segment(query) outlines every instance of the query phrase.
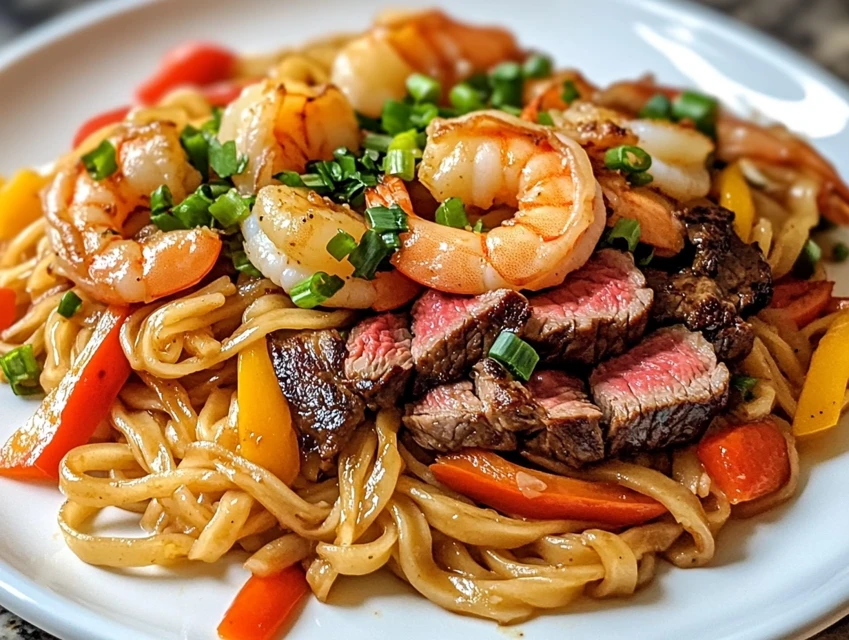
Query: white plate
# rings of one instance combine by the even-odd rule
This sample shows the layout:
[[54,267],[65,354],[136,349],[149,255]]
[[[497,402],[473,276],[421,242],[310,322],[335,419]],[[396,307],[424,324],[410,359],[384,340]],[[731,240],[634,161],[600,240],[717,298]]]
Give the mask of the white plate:
[[[292,638],[344,637],[348,640],[393,637],[430,640],[436,631],[440,638],[614,638],[763,639],[811,633],[836,619],[849,601],[849,513],[845,498],[849,480],[849,432],[844,428],[804,447],[801,493],[792,503],[755,520],[731,523],[721,533],[716,561],[708,568],[685,571],[664,567],[651,586],[629,599],[584,604],[562,615],[548,615],[511,629],[441,611],[390,576],[344,581],[333,592],[329,606],[311,599],[291,633]],[[0,53],[0,174],[22,165],[47,161],[66,148],[76,126],[90,115],[127,102],[135,83],[154,67],[163,49],[189,38],[209,38],[242,50],[261,50],[300,42],[316,35],[364,27],[381,2],[340,0],[186,0],[167,2],[100,3],[52,25]],[[576,65],[600,84],[653,70],[663,82],[698,86],[740,110],[760,112],[810,136],[829,157],[849,170],[849,94],[839,82],[775,42],[701,8],[648,0],[565,0],[559,1],[471,0],[451,3],[451,11],[468,19],[500,23],[515,30],[525,45],[554,53],[561,64]],[[210,567],[186,567],[170,571],[146,570],[130,575],[83,565],[65,548],[54,520],[61,499],[55,488],[0,481],[0,603],[67,640],[158,640],[215,638],[214,627],[246,576],[236,559]],[[35,408],[32,401],[17,400],[6,388],[0,389],[0,437],[5,438]],[[408,5],[431,5],[433,0],[401,0]],[[849,289],[849,270],[837,276]]]

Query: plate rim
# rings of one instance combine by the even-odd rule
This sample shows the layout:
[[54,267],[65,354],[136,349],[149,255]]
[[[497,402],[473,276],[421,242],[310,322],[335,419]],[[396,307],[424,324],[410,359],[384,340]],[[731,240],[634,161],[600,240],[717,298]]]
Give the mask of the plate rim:
[[[151,636],[88,608],[32,580],[23,573],[0,560],[0,605],[43,631],[67,640],[114,640],[116,630],[127,640],[154,640]],[[612,3],[629,4],[684,23],[695,18],[706,28],[751,51],[764,50],[788,62],[791,66],[826,86],[849,106],[849,85],[829,70],[773,37],[714,9],[686,0],[605,0]],[[749,626],[725,636],[725,640],[744,640],[752,637],[767,638],[798,636],[808,638],[831,626],[849,613],[849,566],[821,584],[816,593],[792,600],[780,615],[764,620],[744,619]],[[165,2],[167,0],[103,0],[70,10],[15,38],[0,49],[0,73],[36,53],[42,48],[84,29],[109,20],[129,11]],[[845,175],[849,168],[848,162],[844,171],[836,161],[837,170]]]

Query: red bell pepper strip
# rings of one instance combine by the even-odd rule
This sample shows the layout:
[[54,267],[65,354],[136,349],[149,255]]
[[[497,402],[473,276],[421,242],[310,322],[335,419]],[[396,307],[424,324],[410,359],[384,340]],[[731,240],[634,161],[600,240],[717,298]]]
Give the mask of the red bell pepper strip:
[[88,343],[59,385],[49,393],[27,424],[13,434],[0,450],[0,475],[28,479],[58,478],[59,462],[70,450],[86,443],[106,416],[114,400],[130,374],[131,369],[119,342],[120,329],[129,312],[127,308],[109,307],[100,318]]
[[509,514],[541,519],[577,519],[616,525],[631,525],[647,521],[666,513],[666,508],[655,500],[611,483],[590,482],[549,474],[516,465],[489,451],[471,449],[440,457],[430,468],[439,481],[459,493]]
[[277,637],[278,631],[290,619],[298,604],[307,593],[308,587],[303,571],[294,564],[278,574],[267,577],[252,576],[240,591],[218,627],[218,636],[224,640],[271,640]]
[[136,89],[136,98],[144,105],[156,104],[167,94],[175,88],[186,85],[191,85],[201,87],[230,79],[234,72],[236,57],[233,52],[217,45],[201,42],[188,42],[169,51],[163,59],[158,70]]
[[211,106],[216,107],[225,107],[238,98],[245,86],[250,83],[249,81],[231,82],[227,81],[214,84],[202,88],[201,92]]
[[711,479],[725,494],[732,504],[748,501],[767,495],[779,489],[788,481],[791,471],[787,443],[777,426],[768,420],[731,426],[705,436],[697,448],[698,457]]
[[775,284],[773,298],[769,308],[780,310],[785,313],[794,321],[798,328],[802,328],[822,315],[827,310],[832,299],[833,282],[826,281],[787,280]]
[[127,115],[132,107],[128,106],[123,106],[97,115],[91,118],[80,126],[73,139],[73,148],[76,148],[92,134],[106,126],[112,124],[122,121]]
[[17,297],[14,290],[7,288],[0,288],[0,332],[13,324],[16,318],[16,303]]

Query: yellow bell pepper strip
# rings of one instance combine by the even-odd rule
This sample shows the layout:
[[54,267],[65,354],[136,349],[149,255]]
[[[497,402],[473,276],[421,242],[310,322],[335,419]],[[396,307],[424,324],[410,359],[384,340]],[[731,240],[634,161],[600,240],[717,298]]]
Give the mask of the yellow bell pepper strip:
[[838,423],[841,413],[844,396],[849,378],[849,360],[846,356],[849,351],[849,311],[843,311],[831,325],[821,340],[813,355],[799,400],[793,426],[793,433],[797,436],[808,436],[832,428]]
[[29,169],[22,169],[0,188],[0,241],[10,240],[42,215],[42,208],[39,194],[47,181],[43,176]]
[[718,182],[720,197],[720,204],[735,213],[734,227],[737,234],[744,242],[749,242],[754,221],[755,211],[750,188],[743,175],[738,162],[734,162],[724,169],[719,175]]
[[239,437],[242,457],[269,470],[289,486],[299,474],[300,461],[297,435],[294,428],[288,403],[281,391],[268,354],[265,339],[240,352],[238,362]]

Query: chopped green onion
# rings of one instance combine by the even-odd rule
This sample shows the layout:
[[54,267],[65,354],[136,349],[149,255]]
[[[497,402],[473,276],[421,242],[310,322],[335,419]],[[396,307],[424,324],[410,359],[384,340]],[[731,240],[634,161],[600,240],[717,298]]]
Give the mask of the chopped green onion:
[[396,176],[406,181],[412,181],[415,177],[416,159],[412,150],[392,149],[387,152],[385,163],[385,171],[386,175]]
[[239,157],[237,151],[235,141],[231,140],[222,144],[217,138],[210,136],[208,141],[209,145],[209,162],[212,168],[219,177],[226,178],[244,171],[247,161],[245,157]]
[[197,191],[190,195],[179,204],[173,208],[173,216],[177,218],[184,226],[184,228],[191,228],[203,226],[207,226],[210,222],[209,211],[209,207],[212,203],[210,199],[204,195],[199,188]]
[[550,57],[540,54],[533,54],[524,61],[522,68],[522,73],[525,78],[539,79],[551,76],[553,64]]
[[300,175],[296,172],[287,170],[274,175],[273,178],[281,182],[283,185],[291,187],[306,187]]
[[472,229],[473,232],[479,234],[485,231],[485,229],[482,218],[478,218],[478,219],[475,223]]
[[644,244],[639,244],[634,254],[636,265],[640,267],[648,266],[654,258],[654,247]]
[[399,237],[397,233],[391,232],[386,232],[381,234],[381,237],[386,245],[390,250],[394,252],[396,250],[401,248],[401,242]]
[[153,224],[162,231],[170,231],[187,229],[188,227],[182,223],[179,219],[172,215],[167,213],[162,213],[164,214],[152,215],[150,219],[151,223]]
[[474,74],[465,80],[467,84],[478,91],[484,101],[489,99],[491,92],[490,78],[486,73],[480,72]]
[[150,198],[151,215],[155,216],[167,213],[173,206],[173,196],[168,186],[163,184],[153,191]]
[[620,218],[608,233],[606,239],[606,243],[610,246],[614,246],[617,240],[623,240],[627,246],[627,250],[632,253],[635,251],[639,243],[641,234],[641,229],[639,221],[627,218]]
[[838,242],[833,246],[832,253],[832,260],[835,262],[842,262],[846,261],[849,257],[849,246],[842,242]]
[[195,169],[199,171],[205,183],[209,178],[209,142],[207,137],[204,133],[189,124],[183,130],[180,137],[181,144],[186,152],[190,163]]
[[418,133],[414,128],[396,135],[392,140],[387,151],[398,150],[406,150],[413,151],[417,157],[421,157],[421,150],[418,143]]
[[528,381],[539,360],[539,356],[533,348],[514,333],[504,330],[499,335],[489,351],[488,356],[501,364],[517,378],[523,381]]
[[607,150],[604,157],[605,166],[609,169],[614,170],[620,170],[626,173],[637,173],[646,171],[651,167],[652,161],[651,156],[640,147],[629,145],[621,145]]
[[568,105],[569,105],[577,99],[580,98],[580,93],[573,80],[566,80],[563,84],[563,89],[561,95],[562,100]]
[[212,112],[212,117],[201,126],[201,130],[211,135],[216,136],[219,132],[223,113],[223,109],[219,107],[213,107]]
[[20,396],[25,396],[43,393],[39,380],[41,368],[35,358],[32,344],[25,344],[10,351],[0,358],[0,368],[8,381],[14,394]]
[[420,130],[426,128],[431,121],[439,115],[439,108],[436,104],[429,103],[419,104],[413,106],[410,118],[410,123]]
[[231,258],[234,268],[239,272],[254,277],[261,277],[262,273],[251,263],[243,249],[239,249],[231,252]]
[[492,89],[491,101],[493,106],[497,107],[501,107],[505,105],[517,106],[521,106],[523,86],[522,69],[518,63],[514,62],[504,62],[495,67],[490,75],[490,82]]
[[439,224],[455,228],[464,228],[469,226],[469,222],[465,207],[461,199],[456,197],[452,197],[440,204],[436,210],[435,215],[435,221]]
[[438,101],[441,95],[441,85],[437,80],[429,76],[419,73],[414,73],[407,78],[406,83],[407,90],[417,103],[434,103]]
[[331,276],[324,272],[318,272],[293,287],[290,292],[290,296],[294,304],[301,308],[310,309],[320,305],[330,298],[344,286],[344,280],[338,276],[334,275]]
[[384,232],[403,232],[408,231],[407,215],[400,206],[394,204],[390,207],[378,206],[368,208],[365,211],[365,218],[369,228],[381,233]]
[[250,214],[253,198],[245,198],[239,195],[237,189],[231,189],[224,194],[218,197],[208,208],[209,213],[214,218],[226,229],[242,221]]
[[62,316],[66,318],[71,318],[79,309],[82,304],[82,300],[77,294],[72,291],[67,291],[61,298],[56,311]]
[[411,106],[395,100],[387,100],[384,104],[381,117],[381,126],[389,135],[395,135],[412,128],[411,119],[412,110]]
[[490,75],[491,81],[507,81],[512,82],[522,80],[522,67],[516,62],[512,61],[508,61],[499,64],[491,71]]
[[368,150],[373,150],[378,152],[385,153],[392,141],[393,137],[389,135],[372,133],[368,133],[363,140],[363,146]]
[[314,190],[320,193],[326,192],[327,188],[327,184],[325,180],[325,177],[318,173],[304,173],[299,176],[304,186]]
[[456,85],[452,88],[449,94],[449,100],[452,105],[462,113],[466,113],[482,109],[486,107],[478,91],[465,81]]
[[744,401],[748,401],[752,399],[753,395],[753,390],[758,382],[758,378],[737,374],[732,376],[730,382],[731,386],[740,392]]
[[92,178],[97,181],[103,180],[114,174],[117,170],[116,150],[113,144],[108,140],[103,140],[95,149],[83,155],[81,159],[87,171]]
[[217,181],[201,185],[198,190],[201,194],[211,201],[215,200],[229,191],[232,187],[231,183],[224,181]]
[[374,278],[374,274],[383,261],[391,254],[392,250],[378,232],[369,229],[362,237],[358,246],[350,254],[348,259],[355,269],[353,273],[354,277],[370,280]]
[[715,134],[715,128],[719,105],[715,98],[689,90],[683,92],[673,101],[671,110],[673,118],[677,121],[686,120],[692,121],[698,130],[712,138]]
[[336,235],[327,243],[326,248],[329,254],[338,261],[342,260],[347,256],[357,247],[357,243],[353,236],[339,228]]
[[377,118],[370,117],[356,111],[356,116],[360,128],[369,131],[380,131],[380,120]]
[[793,267],[793,273],[797,278],[808,279],[814,274],[817,263],[822,259],[822,250],[819,246],[813,239],[809,238],[806,242],[801,253],[797,259]]
[[323,185],[332,191],[335,187],[337,182],[342,181],[342,169],[340,165],[333,161],[318,161],[310,164],[317,174],[321,178]]
[[634,186],[645,186],[653,182],[654,178],[653,175],[645,171],[641,172],[628,174],[627,180],[630,184]]
[[669,120],[672,116],[672,103],[666,95],[658,93],[648,100],[638,114],[638,118],[649,119],[660,119]]
[[333,152],[334,157],[341,168],[343,178],[349,178],[357,173],[357,167],[356,158],[351,151],[344,147],[340,147]]
[[537,116],[537,120],[539,124],[547,126],[554,126],[554,121],[552,117],[549,112],[545,111],[540,111]]
[[499,107],[499,111],[500,110],[509,114],[517,117],[521,115],[522,109],[518,107],[512,105],[504,104]]

